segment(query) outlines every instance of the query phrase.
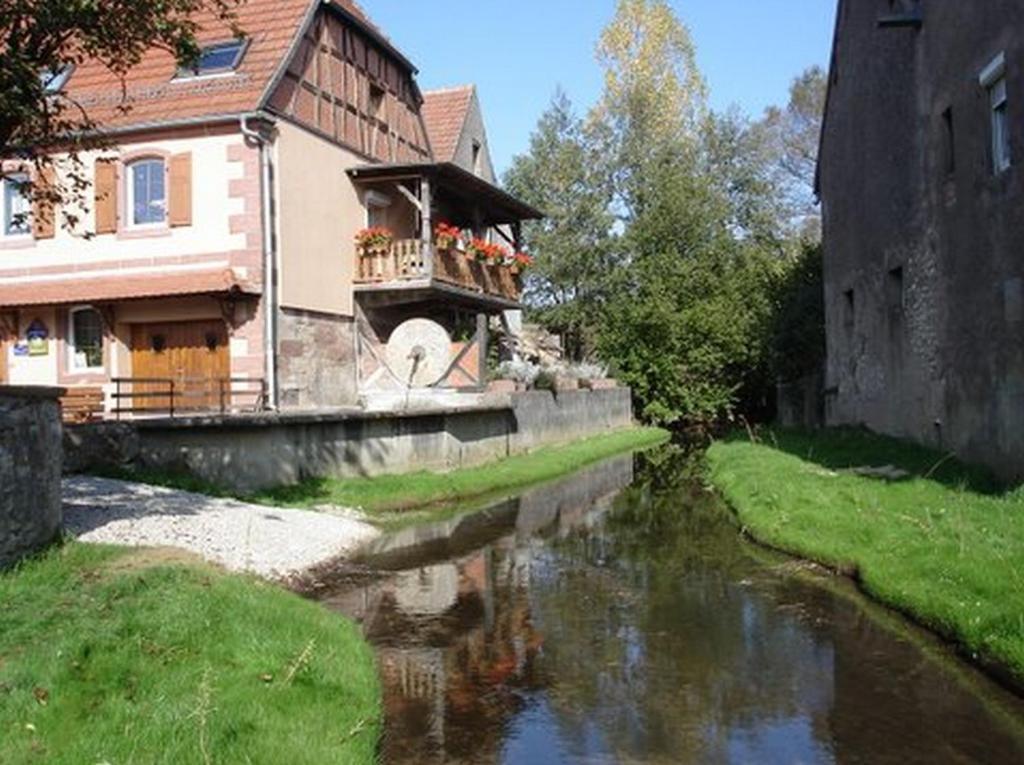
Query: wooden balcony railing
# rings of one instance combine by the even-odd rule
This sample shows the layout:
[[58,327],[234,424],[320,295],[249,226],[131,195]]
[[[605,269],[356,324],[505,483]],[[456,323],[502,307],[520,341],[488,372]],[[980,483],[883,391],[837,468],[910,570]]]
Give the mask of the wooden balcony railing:
[[508,267],[501,265],[492,265],[468,259],[464,253],[455,250],[439,252],[419,240],[397,240],[387,249],[362,249],[357,252],[357,268],[356,283],[365,285],[395,283],[419,280],[434,280],[486,295],[491,295],[518,302],[521,296],[521,278]]

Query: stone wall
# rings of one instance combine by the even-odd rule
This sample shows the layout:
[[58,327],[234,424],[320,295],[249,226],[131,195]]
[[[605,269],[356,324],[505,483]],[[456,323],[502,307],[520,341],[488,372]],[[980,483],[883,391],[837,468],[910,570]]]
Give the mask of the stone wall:
[[1019,34],[1020,0],[990,0],[982,14],[960,0],[924,2],[922,27],[880,27],[878,17],[892,12],[880,3],[844,2],[837,35],[832,85],[820,159],[828,359],[826,377],[828,423],[862,425],[887,434],[910,438],[991,466],[1008,479],[1024,479],[1024,267],[1019,243],[1024,230],[1024,183],[1021,120],[1011,112],[1012,167],[999,173],[993,168],[990,100],[978,76],[999,54],[1004,54],[1009,89],[1024,66],[1024,38]]
[[46,546],[59,535],[62,519],[61,492],[62,457],[61,438],[61,420],[58,399],[62,389],[35,387],[23,388],[0,386],[0,569],[12,565],[21,558]]
[[80,471],[114,462],[186,473],[242,493],[319,477],[356,477],[424,470],[440,471],[481,464],[549,444],[560,444],[632,425],[631,393],[626,389],[596,391],[534,392],[501,397],[479,406],[398,413],[291,413],[167,420],[143,420],[130,425],[107,423],[71,426],[65,439],[68,462]]
[[278,380],[280,395],[280,408],[287,410],[348,406],[356,404],[358,399],[356,373],[355,329],[353,318],[285,309],[278,314]]

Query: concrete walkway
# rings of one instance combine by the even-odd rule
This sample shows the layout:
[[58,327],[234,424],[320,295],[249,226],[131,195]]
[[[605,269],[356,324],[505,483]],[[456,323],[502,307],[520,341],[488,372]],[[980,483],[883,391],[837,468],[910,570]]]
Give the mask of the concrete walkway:
[[351,552],[358,546],[378,536],[379,532],[372,526],[356,518],[255,505],[158,487],[99,478],[75,476],[64,479],[63,485],[65,529],[83,542],[152,547],[173,547],[187,550],[230,570],[248,572],[268,578],[281,578]]

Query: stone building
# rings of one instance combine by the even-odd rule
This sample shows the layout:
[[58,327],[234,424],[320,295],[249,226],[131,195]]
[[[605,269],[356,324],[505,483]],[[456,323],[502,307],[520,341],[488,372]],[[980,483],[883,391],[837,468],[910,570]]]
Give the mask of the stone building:
[[873,430],[926,443],[988,465],[1007,478],[1024,477],[1024,217],[1024,5],[1017,0],[970,3],[956,0],[840,0],[818,171],[818,187],[823,209],[827,337],[826,407],[829,425],[862,424]]

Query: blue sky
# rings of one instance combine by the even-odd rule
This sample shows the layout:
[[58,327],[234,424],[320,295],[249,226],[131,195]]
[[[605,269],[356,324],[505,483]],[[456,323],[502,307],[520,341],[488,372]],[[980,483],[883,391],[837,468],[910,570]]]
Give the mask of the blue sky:
[[[538,118],[560,84],[581,111],[590,106],[601,92],[601,74],[594,56],[594,46],[602,28],[614,14],[615,0],[360,0],[364,8],[420,70],[419,81],[424,90],[475,81],[481,94],[493,159],[502,173],[514,154],[523,152]],[[786,102],[790,80],[810,64],[828,65],[836,0],[669,0],[696,40],[700,65],[710,85],[712,107],[721,110],[734,103],[751,116],[759,116],[767,105]]]

